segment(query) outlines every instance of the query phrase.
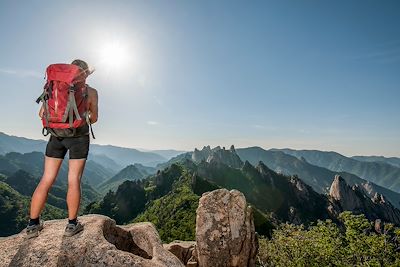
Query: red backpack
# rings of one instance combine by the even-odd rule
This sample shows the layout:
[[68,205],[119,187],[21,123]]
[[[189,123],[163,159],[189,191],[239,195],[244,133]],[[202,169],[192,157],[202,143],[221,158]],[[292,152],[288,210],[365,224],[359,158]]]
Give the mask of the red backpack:
[[78,66],[70,64],[53,64],[48,66],[46,72],[47,76],[47,80],[44,86],[44,90],[41,96],[36,101],[38,104],[42,100],[44,111],[42,119],[43,127],[42,133],[45,137],[50,133],[57,137],[73,137],[82,135],[84,130],[88,130],[83,134],[87,134],[89,129],[87,127],[89,124],[94,139],[94,137],[90,122],[87,104],[88,98],[88,90],[85,81],[87,76],[85,72]]

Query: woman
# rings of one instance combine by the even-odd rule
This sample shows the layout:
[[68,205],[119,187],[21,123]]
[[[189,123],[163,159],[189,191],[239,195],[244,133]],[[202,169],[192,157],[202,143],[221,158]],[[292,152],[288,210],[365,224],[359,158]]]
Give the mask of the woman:
[[[77,129],[75,137],[66,137],[62,138],[52,135],[47,143],[45,156],[44,171],[41,180],[33,194],[31,202],[30,213],[30,219],[26,230],[28,238],[37,237],[39,233],[43,228],[43,221],[40,220],[40,214],[43,209],[47,199],[48,193],[56,178],[67,151],[69,151],[68,189],[66,199],[68,210],[68,221],[64,235],[67,236],[72,236],[83,230],[83,225],[77,219],[81,196],[80,183],[81,178],[85,165],[88,154],[90,141],[89,132],[89,126],[85,125]],[[90,123],[95,123],[98,118],[98,95],[96,89],[87,86],[88,94],[87,108],[89,115]],[[91,73],[87,63],[82,60],[77,59],[70,63],[81,68],[87,78]],[[43,105],[39,112],[40,119],[44,114]]]

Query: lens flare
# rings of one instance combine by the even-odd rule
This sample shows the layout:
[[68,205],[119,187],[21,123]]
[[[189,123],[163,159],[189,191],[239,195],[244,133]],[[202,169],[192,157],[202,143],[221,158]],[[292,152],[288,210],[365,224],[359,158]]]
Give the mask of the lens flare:
[[120,42],[116,41],[115,41],[103,45],[100,49],[100,55],[101,63],[105,65],[110,70],[119,70],[127,66],[127,60],[129,51],[127,51],[126,47],[121,44]]

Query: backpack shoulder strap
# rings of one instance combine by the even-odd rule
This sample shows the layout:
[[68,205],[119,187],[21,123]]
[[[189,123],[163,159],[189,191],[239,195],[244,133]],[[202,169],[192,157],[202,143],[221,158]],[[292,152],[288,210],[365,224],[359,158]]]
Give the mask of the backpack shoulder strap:
[[64,113],[62,120],[64,122],[66,122],[68,117],[70,126],[72,128],[74,113],[76,117],[76,119],[80,120],[81,118],[81,117],[78,110],[75,98],[75,90],[73,86],[71,86],[69,90],[69,94],[68,99],[67,106]]

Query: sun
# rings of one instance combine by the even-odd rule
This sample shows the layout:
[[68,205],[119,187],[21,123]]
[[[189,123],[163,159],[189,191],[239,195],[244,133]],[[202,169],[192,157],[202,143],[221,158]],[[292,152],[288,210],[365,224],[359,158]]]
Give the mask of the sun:
[[127,66],[128,62],[129,55],[128,54],[129,52],[126,47],[121,42],[117,41],[112,41],[114,42],[107,43],[100,47],[100,49],[99,54],[101,63],[106,66],[110,70],[118,70],[123,68]]
[[127,36],[102,36],[102,38],[97,38],[98,42],[94,42],[93,53],[92,55],[93,59],[93,65],[98,73],[107,78],[107,79],[112,78],[119,81],[126,81],[134,79],[141,79],[146,65],[143,65],[143,50],[138,40],[131,39]]

